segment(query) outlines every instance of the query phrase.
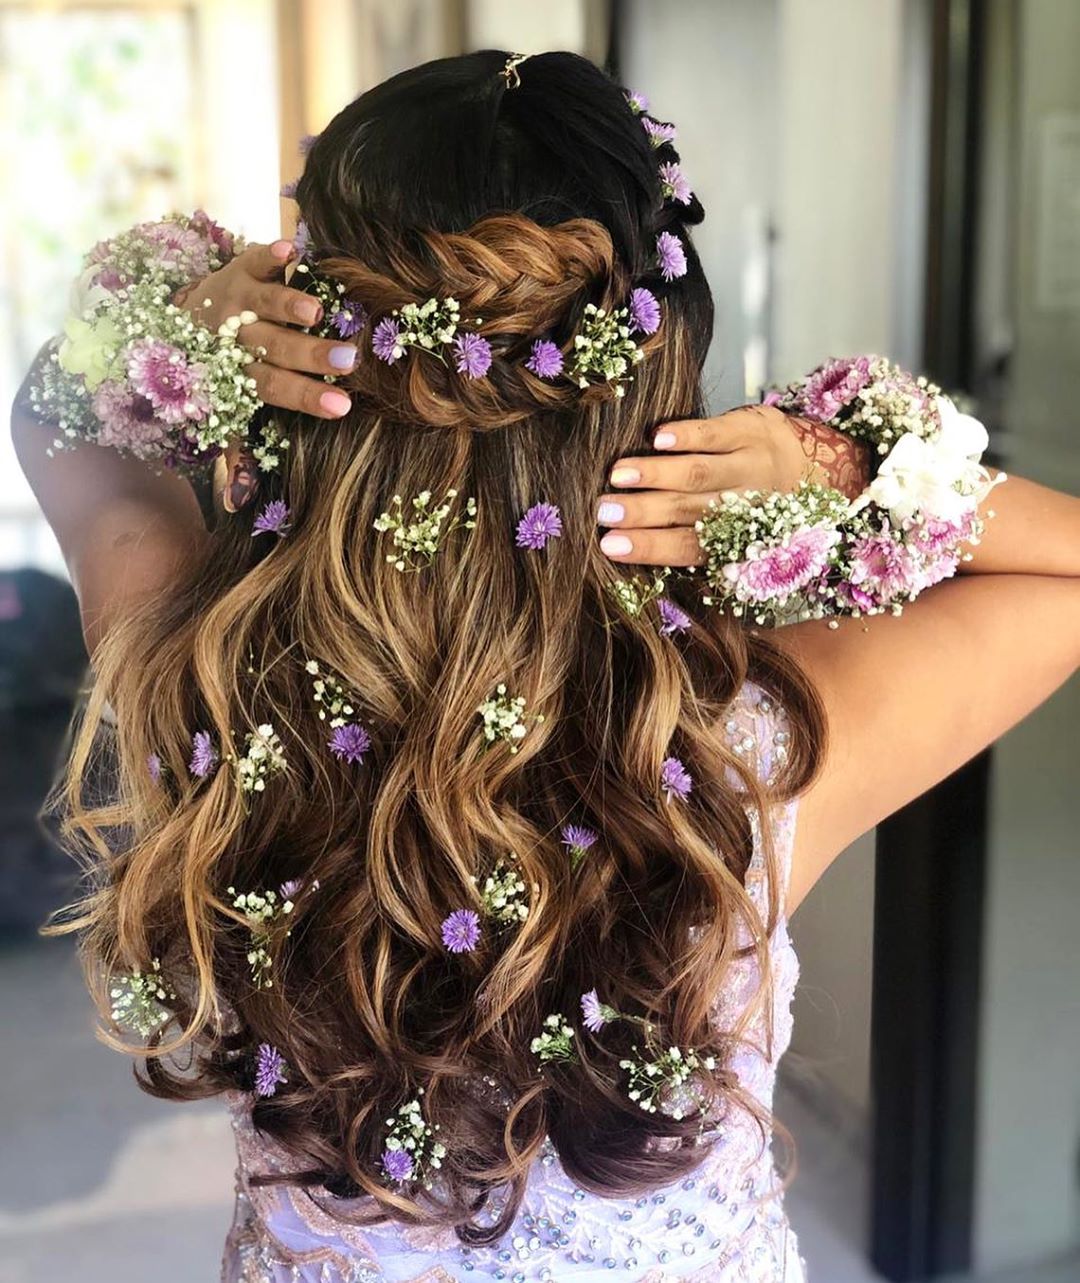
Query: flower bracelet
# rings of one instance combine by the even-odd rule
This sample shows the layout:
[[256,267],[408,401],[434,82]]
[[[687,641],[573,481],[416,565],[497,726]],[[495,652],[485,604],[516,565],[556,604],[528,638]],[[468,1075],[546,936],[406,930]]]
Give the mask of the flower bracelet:
[[765,403],[820,422],[871,444],[882,457],[872,481],[854,501],[832,487],[804,480],[790,493],[754,491],[722,493],[696,524],[710,592],[704,602],[765,625],[841,615],[897,614],[924,589],[956,573],[964,543],[977,544],[984,528],[977,507],[1004,473],[992,478],[979,461],[989,441],[982,423],[960,411],[939,387],[877,355],[826,361],[806,378],[765,396]]

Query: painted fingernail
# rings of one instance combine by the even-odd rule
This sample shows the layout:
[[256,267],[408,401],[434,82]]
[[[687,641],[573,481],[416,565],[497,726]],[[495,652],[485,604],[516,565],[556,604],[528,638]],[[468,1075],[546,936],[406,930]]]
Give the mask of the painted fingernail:
[[661,450],[665,449],[669,449],[676,444],[676,438],[675,434],[667,431],[661,431],[655,435],[653,444],[655,449]]
[[317,323],[321,314],[321,307],[315,300],[304,300],[296,304],[296,314],[303,325],[313,325]]
[[629,554],[633,548],[632,540],[621,534],[607,534],[600,540],[600,548],[608,556],[619,556]]
[[612,525],[622,521],[625,515],[625,510],[622,504],[609,501],[600,502],[597,516],[598,524],[605,525]]
[[331,348],[328,354],[329,363],[337,369],[345,370],[351,369],[355,362],[357,355],[357,347],[350,345],[338,345]]
[[612,484],[617,486],[634,484],[640,481],[641,477],[639,470],[631,467],[616,467],[611,474],[611,480]]
[[276,258],[282,261],[288,260],[291,256],[294,248],[292,242],[288,240],[279,240],[271,244],[270,249],[271,254]]
[[351,401],[344,393],[334,390],[329,390],[321,394],[319,401],[320,406],[331,414],[339,416],[347,413],[351,406]]

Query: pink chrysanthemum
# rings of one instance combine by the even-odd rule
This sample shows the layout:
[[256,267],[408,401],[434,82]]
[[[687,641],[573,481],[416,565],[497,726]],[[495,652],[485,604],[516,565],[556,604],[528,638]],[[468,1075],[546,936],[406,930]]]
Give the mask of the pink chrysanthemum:
[[661,621],[660,633],[664,635],[671,635],[689,630],[692,622],[690,616],[671,600],[665,597],[660,597],[657,603]]
[[254,1079],[254,1093],[260,1097],[270,1097],[274,1095],[279,1084],[283,1084],[288,1081],[284,1071],[284,1059],[276,1047],[267,1043],[261,1043],[257,1049]]
[[687,273],[687,262],[683,245],[679,237],[671,232],[663,231],[656,237],[657,253],[661,275],[667,282],[683,276]]
[[532,345],[530,358],[525,362],[525,367],[539,378],[553,378],[562,373],[564,362],[563,354],[557,345],[550,340],[538,339]]
[[651,143],[655,147],[659,147],[667,143],[673,142],[677,136],[677,129],[673,124],[658,122],[646,116],[642,116],[642,123]]
[[392,317],[385,317],[376,325],[372,335],[372,348],[377,358],[388,364],[392,364],[405,355],[405,347],[400,343],[401,327],[398,321]]
[[274,534],[280,537],[284,537],[290,529],[289,521],[290,511],[285,501],[281,499],[275,499],[267,502],[254,521],[252,528],[252,537],[265,533]]
[[926,518],[910,533],[909,540],[912,546],[923,555],[932,557],[954,549],[958,543],[969,538],[973,531],[976,511],[972,510],[961,517],[958,521],[936,518]]
[[193,736],[192,755],[189,764],[189,770],[192,775],[198,778],[205,778],[211,771],[218,761],[218,754],[210,734],[205,731],[199,731]]
[[871,379],[870,365],[874,358],[867,356],[829,360],[808,377],[798,395],[800,408],[808,417],[828,421],[850,404]]
[[681,760],[675,757],[669,757],[662,763],[661,778],[661,789],[666,795],[669,802],[675,797],[685,801],[692,789],[692,779]]
[[539,550],[545,547],[548,539],[560,537],[562,533],[562,523],[560,511],[557,506],[547,503],[539,503],[529,508],[519,521],[516,533],[516,543],[518,547]]
[[480,937],[479,915],[471,909],[459,909],[452,912],[441,924],[441,935],[442,941],[447,950],[454,953],[472,952],[476,947]]
[[382,1164],[384,1171],[389,1178],[396,1182],[402,1182],[408,1179],[413,1171],[413,1159],[407,1151],[402,1149],[386,1149],[382,1156]]
[[659,302],[649,290],[643,287],[632,289],[629,305],[630,317],[632,328],[648,335],[656,332],[660,324],[661,315]]
[[902,599],[918,587],[917,566],[911,552],[893,537],[885,534],[867,535],[856,541],[850,550],[850,567],[848,578],[851,584],[871,596],[878,605],[887,605],[898,599]]
[[828,526],[817,526],[797,531],[788,536],[780,543],[771,547],[752,545],[747,549],[752,555],[742,562],[726,564],[723,571],[725,578],[732,584],[737,598],[743,601],[762,604],[774,600],[783,600],[804,588],[820,575],[827,566],[830,552],[839,539],[838,531]]
[[184,353],[177,347],[158,339],[144,338],[132,342],[127,352],[127,371],[134,392],[151,403],[158,418],[169,424],[178,424],[193,420],[200,421],[206,417],[210,408],[209,398],[201,383],[205,368],[199,363],[189,364]]
[[129,386],[116,380],[105,380],[96,389],[93,399],[94,412],[100,423],[97,440],[101,445],[140,454],[160,448],[166,439],[165,425],[155,416],[153,404],[144,397],[133,393]]
[[688,180],[682,173],[680,166],[677,162],[667,162],[659,166],[659,175],[661,183],[662,192],[665,198],[673,199],[683,204],[690,204],[692,199],[692,191]]
[[458,335],[453,342],[454,360],[456,371],[473,379],[486,375],[492,363],[492,354],[490,345],[487,340],[480,335],[472,332],[465,332]]
[[337,758],[353,764],[362,764],[364,754],[371,748],[371,737],[364,727],[357,723],[347,723],[335,729],[327,745]]

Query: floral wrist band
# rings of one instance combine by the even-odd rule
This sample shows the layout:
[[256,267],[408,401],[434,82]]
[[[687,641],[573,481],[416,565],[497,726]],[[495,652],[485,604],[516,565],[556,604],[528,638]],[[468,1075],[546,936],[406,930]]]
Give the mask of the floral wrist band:
[[823,423],[873,445],[883,458],[870,485],[852,501],[833,488],[804,480],[792,493],[725,492],[697,524],[699,542],[706,555],[705,573],[711,592],[705,602],[764,624],[840,615],[896,614],[926,588],[956,573],[963,543],[978,544],[984,525],[977,508],[993,486],[1007,479],[1002,472],[992,479],[979,461],[989,441],[982,423],[960,412],[939,387],[876,355],[827,361],[803,380],[767,394],[764,403]]

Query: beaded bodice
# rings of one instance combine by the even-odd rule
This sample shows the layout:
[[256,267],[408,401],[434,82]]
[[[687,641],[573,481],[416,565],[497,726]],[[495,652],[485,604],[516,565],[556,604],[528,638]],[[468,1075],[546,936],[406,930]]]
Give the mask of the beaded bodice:
[[[637,1198],[608,1199],[575,1187],[548,1141],[529,1175],[525,1197],[513,1226],[495,1246],[463,1247],[453,1230],[416,1229],[392,1222],[360,1229],[343,1223],[299,1186],[252,1186],[251,1173],[289,1170],[289,1156],[251,1126],[249,1098],[236,1094],[230,1102],[239,1157],[236,1218],[225,1252],[222,1283],[456,1283],[489,1281],[593,1283],[612,1274],[635,1283],[673,1283],[695,1280],[802,1283],[805,1273],[784,1210],[768,1132],[745,1108],[727,1108],[717,1122],[704,1162],[686,1178]],[[770,1111],[777,1065],[791,1038],[791,1002],[799,972],[783,911],[769,942],[771,988],[768,1004],[756,1004],[733,1064],[743,1088]],[[766,781],[786,754],[787,731],[782,713],[758,688],[747,683],[730,708],[724,730],[734,751],[747,757]],[[713,1008],[718,1028],[731,1030],[759,990],[758,963],[749,955],[736,961]],[[777,862],[786,883],[797,803],[778,804],[771,818]],[[766,868],[757,818],[751,809],[755,851],[745,881],[765,920],[767,910]]]

